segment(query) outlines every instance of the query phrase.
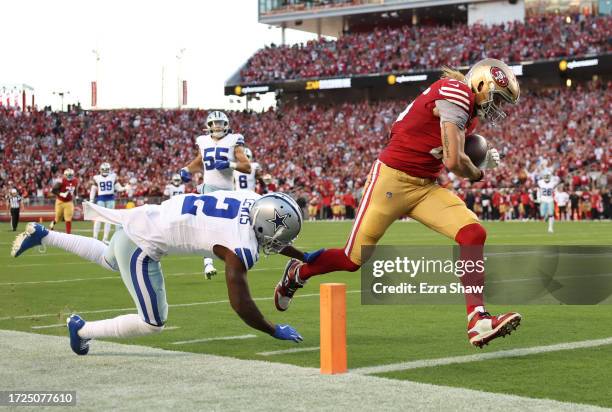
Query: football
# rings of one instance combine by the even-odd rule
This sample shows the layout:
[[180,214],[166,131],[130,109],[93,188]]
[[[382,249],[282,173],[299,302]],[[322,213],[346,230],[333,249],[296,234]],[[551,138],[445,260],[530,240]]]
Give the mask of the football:
[[477,134],[472,134],[465,137],[464,151],[469,158],[475,166],[480,167],[485,160],[488,148],[488,144],[486,139],[482,136]]

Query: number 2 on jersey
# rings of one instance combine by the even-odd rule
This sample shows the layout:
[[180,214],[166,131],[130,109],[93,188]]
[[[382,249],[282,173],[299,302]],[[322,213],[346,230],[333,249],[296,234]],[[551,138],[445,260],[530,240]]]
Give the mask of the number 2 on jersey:
[[190,214],[195,216],[197,213],[199,205],[202,212],[205,216],[230,219],[234,219],[238,214],[241,202],[239,200],[232,198],[225,198],[224,201],[226,208],[217,208],[217,198],[209,195],[202,195],[200,196],[189,196],[185,197],[182,207],[181,214]]

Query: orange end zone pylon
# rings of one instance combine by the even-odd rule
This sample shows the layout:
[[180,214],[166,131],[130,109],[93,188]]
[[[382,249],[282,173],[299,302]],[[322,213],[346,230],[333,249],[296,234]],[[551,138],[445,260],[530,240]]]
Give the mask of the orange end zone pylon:
[[346,333],[346,285],[339,283],[325,283],[320,285],[320,372],[323,374],[337,374],[347,372]]

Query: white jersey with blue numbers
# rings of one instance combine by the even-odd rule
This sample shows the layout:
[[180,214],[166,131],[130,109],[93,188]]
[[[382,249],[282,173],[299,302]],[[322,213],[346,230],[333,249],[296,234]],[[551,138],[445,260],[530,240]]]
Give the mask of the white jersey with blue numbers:
[[255,191],[256,185],[256,175],[260,167],[259,163],[255,162],[251,162],[251,172],[247,174],[234,170],[233,174],[234,176],[234,186],[236,190],[244,190]]
[[237,145],[244,145],[244,137],[240,134],[235,134],[231,133],[220,139],[216,140],[209,135],[204,135],[197,137],[196,142],[202,155],[204,175],[204,184],[212,186],[224,190],[233,190],[233,169],[229,168],[218,170],[214,168],[215,162],[220,161],[236,162],[234,150]]
[[177,186],[173,184],[167,184],[164,191],[164,195],[168,197],[173,197],[179,195],[185,194],[185,185],[181,184]]
[[539,196],[540,202],[549,202],[549,203],[554,201],[554,190],[556,186],[557,186],[559,182],[559,178],[557,176],[553,176],[548,183],[542,179],[538,180]]
[[89,202],[84,202],[85,219],[120,224],[128,237],[146,253],[152,260],[159,260],[166,254],[196,254],[208,257],[215,257],[212,250],[215,245],[221,245],[233,251],[243,262],[248,270],[258,261],[258,243],[250,223],[249,214],[251,208],[260,195],[247,191],[217,191],[206,195],[191,194],[175,196],[157,205],[146,205],[130,209],[117,210],[103,208]]
[[106,176],[100,175],[95,175],[93,179],[96,185],[96,189],[97,193],[96,198],[97,201],[105,201],[114,200],[116,188],[115,187],[117,178],[115,173],[110,173]]

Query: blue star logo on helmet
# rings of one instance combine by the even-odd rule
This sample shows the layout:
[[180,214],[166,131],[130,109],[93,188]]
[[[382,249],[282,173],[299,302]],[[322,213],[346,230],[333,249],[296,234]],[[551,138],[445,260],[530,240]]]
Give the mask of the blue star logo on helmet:
[[266,221],[274,224],[274,232],[278,231],[279,228],[282,227],[289,229],[289,228],[285,222],[286,219],[289,215],[289,213],[286,214],[281,216],[275,208],[274,211],[275,217],[270,219],[266,219]]

